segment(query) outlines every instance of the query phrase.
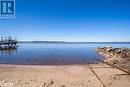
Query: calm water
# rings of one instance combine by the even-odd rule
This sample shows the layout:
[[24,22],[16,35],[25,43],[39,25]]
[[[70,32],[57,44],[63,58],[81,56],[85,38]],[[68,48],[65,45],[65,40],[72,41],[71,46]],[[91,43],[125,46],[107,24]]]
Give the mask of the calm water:
[[17,45],[21,46],[14,50],[0,51],[0,63],[3,64],[41,64],[45,65],[62,64],[83,64],[87,62],[85,61],[94,62],[99,59],[102,59],[102,57],[94,51],[94,48],[98,46],[105,46],[122,47],[129,47],[130,49],[130,44],[119,43],[115,44],[101,43],[55,43],[49,44],[51,43],[46,44],[36,43],[20,43]]

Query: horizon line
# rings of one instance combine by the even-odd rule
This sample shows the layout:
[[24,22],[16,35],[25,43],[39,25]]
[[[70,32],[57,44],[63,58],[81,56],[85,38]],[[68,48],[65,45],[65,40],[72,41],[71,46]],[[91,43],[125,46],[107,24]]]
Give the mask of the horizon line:
[[33,41],[17,41],[20,42],[58,42],[71,43],[77,43],[75,42],[79,43],[77,42],[84,43],[96,43],[94,42],[99,43],[97,42],[102,43],[115,43],[113,42],[118,43],[123,42],[130,43],[130,41],[71,41],[73,42],[69,41],[52,41],[54,40],[50,41],[37,41],[33,40],[35,41],[31,40]]

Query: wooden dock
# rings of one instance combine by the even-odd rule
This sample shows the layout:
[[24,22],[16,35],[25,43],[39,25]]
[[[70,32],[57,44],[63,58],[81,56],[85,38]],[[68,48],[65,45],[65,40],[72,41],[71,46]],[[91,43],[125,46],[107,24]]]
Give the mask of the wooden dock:
[[0,50],[6,50],[11,49],[15,49],[19,46],[16,46],[17,42],[17,40],[13,40],[11,37],[11,36],[7,37],[1,37],[0,46]]

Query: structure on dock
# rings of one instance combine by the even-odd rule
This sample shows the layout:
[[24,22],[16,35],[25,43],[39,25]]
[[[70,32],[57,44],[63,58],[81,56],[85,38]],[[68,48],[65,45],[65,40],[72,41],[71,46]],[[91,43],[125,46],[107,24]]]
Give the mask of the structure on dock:
[[7,37],[1,37],[0,46],[0,50],[5,50],[12,49],[16,49],[17,48],[16,43],[17,45],[17,40],[13,40],[11,37],[11,36]]

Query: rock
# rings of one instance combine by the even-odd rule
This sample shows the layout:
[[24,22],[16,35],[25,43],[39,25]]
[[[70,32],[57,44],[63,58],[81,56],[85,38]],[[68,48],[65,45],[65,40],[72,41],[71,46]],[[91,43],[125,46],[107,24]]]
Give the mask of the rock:
[[97,52],[105,57],[104,61],[109,63],[113,65],[119,67],[127,69],[125,68],[127,68],[129,72],[130,70],[130,48],[114,48],[110,46],[106,46],[108,47],[98,47],[96,48],[96,52]]

